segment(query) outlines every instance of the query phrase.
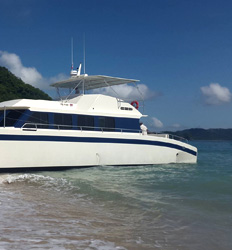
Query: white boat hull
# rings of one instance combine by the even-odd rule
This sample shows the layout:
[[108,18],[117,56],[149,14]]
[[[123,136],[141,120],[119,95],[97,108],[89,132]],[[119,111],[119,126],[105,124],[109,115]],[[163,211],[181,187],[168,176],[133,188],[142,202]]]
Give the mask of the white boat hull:
[[189,144],[168,138],[131,133],[122,133],[94,131],[50,130],[43,129],[35,131],[25,131],[21,129],[13,128],[2,128],[0,131],[0,150],[1,154],[0,163],[0,168],[22,168],[81,167],[104,165],[138,165],[157,164],[180,163],[196,163],[197,159],[197,149]]

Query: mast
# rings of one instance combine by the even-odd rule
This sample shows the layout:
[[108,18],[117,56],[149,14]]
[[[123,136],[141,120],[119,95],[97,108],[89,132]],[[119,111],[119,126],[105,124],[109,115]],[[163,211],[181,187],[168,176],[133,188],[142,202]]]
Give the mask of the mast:
[[[85,74],[85,32],[83,35],[83,57],[84,71],[84,76]],[[83,96],[85,93],[85,88],[84,90],[85,83],[85,79],[83,79],[83,87],[82,85],[83,89]]]
[[85,34],[84,32],[83,39],[83,55],[84,69],[84,75],[85,73]]
[[73,70],[73,36],[71,39],[71,70]]

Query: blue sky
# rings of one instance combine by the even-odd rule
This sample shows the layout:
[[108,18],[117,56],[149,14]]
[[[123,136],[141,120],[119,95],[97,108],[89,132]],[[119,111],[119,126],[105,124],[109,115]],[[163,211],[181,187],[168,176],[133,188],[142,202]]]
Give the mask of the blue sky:
[[[144,113],[150,116],[145,121],[151,129],[159,131],[168,129],[173,130],[196,127],[207,128],[232,128],[231,108],[232,108],[232,18],[231,12],[232,2],[223,0],[133,0],[86,0],[82,1],[54,0],[0,0],[0,65],[6,66],[14,73],[31,84],[51,93],[47,86],[52,81],[62,79],[69,75],[71,60],[71,36],[74,40],[74,61],[76,68],[83,59],[83,34],[85,34],[86,48],[86,72],[90,75],[98,74],[136,79],[140,80],[140,88],[143,92],[146,100]],[[125,93],[134,92],[128,86],[117,90]]]

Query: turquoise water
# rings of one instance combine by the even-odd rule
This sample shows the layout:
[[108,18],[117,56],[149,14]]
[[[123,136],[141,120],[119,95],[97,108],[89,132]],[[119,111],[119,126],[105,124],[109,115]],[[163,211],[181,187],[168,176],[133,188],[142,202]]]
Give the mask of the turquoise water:
[[198,147],[199,157],[197,164],[179,164],[130,167],[99,167],[52,172],[34,172],[0,175],[0,249],[97,249],[101,250],[112,249],[173,249],[210,250],[215,249],[226,250],[232,249],[232,142],[209,142],[205,141],[191,143]]

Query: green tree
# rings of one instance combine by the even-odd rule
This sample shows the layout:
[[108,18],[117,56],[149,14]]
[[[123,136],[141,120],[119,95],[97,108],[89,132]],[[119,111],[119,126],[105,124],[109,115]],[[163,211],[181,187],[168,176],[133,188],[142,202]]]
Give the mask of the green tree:
[[0,67],[0,102],[16,99],[36,99],[51,100],[51,97],[41,90],[23,82],[22,80],[18,78],[10,72],[7,68],[3,67]]

